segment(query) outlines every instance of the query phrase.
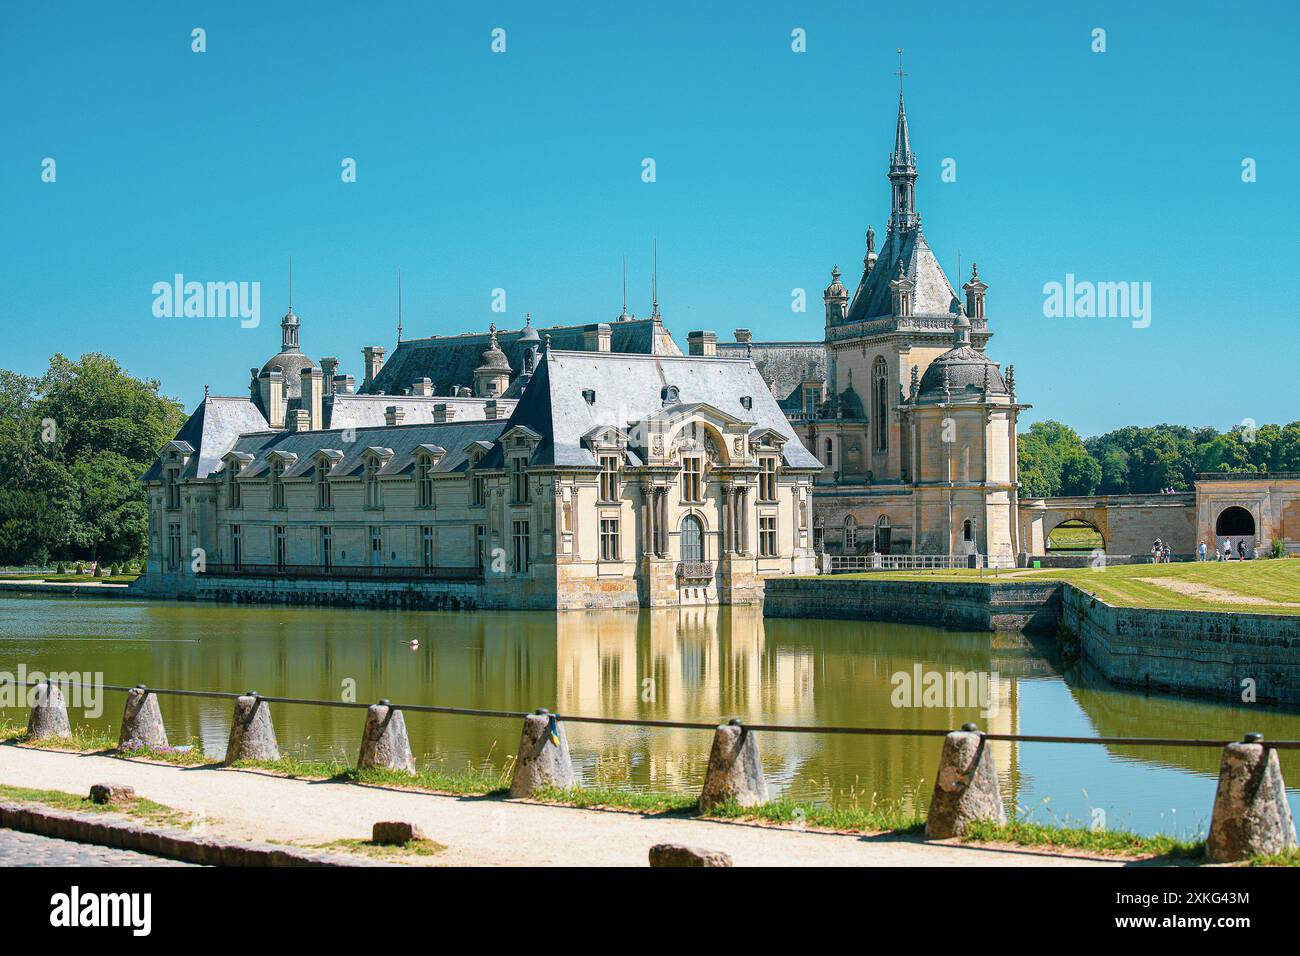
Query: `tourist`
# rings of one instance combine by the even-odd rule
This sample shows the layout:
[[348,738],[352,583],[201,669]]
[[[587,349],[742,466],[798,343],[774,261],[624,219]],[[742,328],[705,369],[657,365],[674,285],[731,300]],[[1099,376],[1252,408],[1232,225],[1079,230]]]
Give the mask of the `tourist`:
[[1203,539],[1199,543],[1199,560],[1204,563],[1207,559],[1207,546]]
[[1237,548],[1239,559],[1243,561],[1246,560],[1246,551],[1243,538],[1238,543]]
[[1223,541],[1221,560],[1225,561],[1230,560],[1231,554],[1231,547],[1230,542],[1226,537]]

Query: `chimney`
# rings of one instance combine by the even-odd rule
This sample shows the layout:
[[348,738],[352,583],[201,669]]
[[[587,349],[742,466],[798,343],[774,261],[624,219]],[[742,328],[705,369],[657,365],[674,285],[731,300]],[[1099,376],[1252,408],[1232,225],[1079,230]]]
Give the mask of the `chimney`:
[[323,414],[323,374],[321,370],[316,368],[303,368],[300,373],[302,406],[309,416],[308,429],[323,429],[324,425]]
[[304,409],[297,409],[292,412],[290,424],[290,430],[297,432],[304,432],[311,430],[310,417],[310,413]]
[[355,378],[350,374],[335,374],[333,382],[333,393],[338,394],[353,394],[355,386]]
[[285,424],[285,409],[283,372],[277,367],[262,373],[259,377],[259,390],[262,403],[269,425],[273,428],[283,428]]
[[496,420],[498,417],[498,406],[495,399],[488,399],[484,405],[485,420]]
[[715,331],[693,331],[688,334],[688,354],[692,356],[717,356],[716,346],[717,338]]
[[404,418],[404,410],[399,406],[387,406],[385,410],[385,421],[387,426],[401,425]]
[[338,366],[338,359],[335,357],[322,357],[320,364],[323,376],[323,382],[326,395],[332,394],[334,389],[334,381]]
[[584,326],[583,333],[584,347],[585,351],[610,352],[611,348],[611,327],[605,323],[595,323]]
[[362,386],[363,390],[369,390],[382,367],[385,350],[382,346],[368,346],[363,348],[364,364],[364,378]]
[[744,344],[752,342],[752,335],[751,330],[742,328],[734,330],[734,337],[736,342]]
[[455,417],[456,408],[445,403],[439,403],[434,405],[433,410],[433,419],[435,423],[446,423],[452,421]]
[[426,377],[414,381],[412,388],[412,394],[427,397],[432,396],[433,392],[432,382],[430,378]]

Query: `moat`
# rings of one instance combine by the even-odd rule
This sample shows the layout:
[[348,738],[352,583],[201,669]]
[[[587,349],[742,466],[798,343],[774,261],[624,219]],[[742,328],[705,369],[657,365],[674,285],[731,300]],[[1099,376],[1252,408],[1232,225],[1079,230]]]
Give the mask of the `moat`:
[[[632,612],[402,612],[4,596],[0,598],[0,671],[101,671],[105,683],[229,691],[254,689],[266,695],[338,699],[354,685],[357,699],[509,710],[545,707],[564,713],[697,721],[734,717],[753,723],[952,729],[969,720],[1001,733],[1231,738],[1253,729],[1275,739],[1300,737],[1300,712],[1257,704],[1231,705],[1116,689],[1081,665],[1064,665],[1051,638],[1029,640],[1018,634],[961,633],[917,626],[845,621],[764,620],[759,609],[697,609]],[[1033,820],[1087,823],[1100,808],[1109,827],[1192,836],[1207,826],[1218,772],[1218,749],[1112,747],[995,743],[994,749],[1005,798]],[[940,748],[939,739],[765,733],[759,742],[772,795],[843,804],[927,803]],[[703,731],[567,725],[576,770],[585,782],[659,791],[696,792],[702,781],[710,739]],[[518,746],[517,720],[409,713],[407,719],[417,763],[446,767],[501,766]],[[305,757],[355,761],[362,719],[356,710],[276,704],[274,717],[282,750]],[[979,704],[899,707],[894,674],[915,675],[919,671],[995,674],[995,711],[985,714]],[[196,739],[212,756],[223,754],[231,715],[228,701],[166,697],[160,702],[173,745]],[[106,691],[102,716],[90,721],[71,709],[72,722],[117,727],[123,695]],[[1292,784],[1300,783],[1300,756],[1282,752],[1283,772]],[[25,720],[25,710],[6,710],[9,723]],[[1300,793],[1291,789],[1293,813],[1300,812]]]

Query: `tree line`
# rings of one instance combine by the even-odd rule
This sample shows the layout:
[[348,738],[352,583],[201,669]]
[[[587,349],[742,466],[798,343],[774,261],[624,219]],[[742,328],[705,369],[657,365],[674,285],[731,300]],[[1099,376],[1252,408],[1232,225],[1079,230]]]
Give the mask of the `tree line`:
[[1192,490],[1197,473],[1222,472],[1300,472],[1300,420],[1284,425],[1238,425],[1223,433],[1211,427],[1194,428],[1180,425],[1126,426],[1085,440],[1067,425],[1051,420],[1034,423],[1018,437],[1018,458],[1022,497],[1032,497],[1144,493]]
[[158,380],[131,377],[111,356],[91,352],[74,361],[61,354],[53,355],[43,376],[28,376],[0,368],[0,565],[36,565],[75,560],[123,561],[142,557],[146,548],[147,514],[144,489],[139,479],[165,442],[173,438],[186,417],[180,402],[160,394]]

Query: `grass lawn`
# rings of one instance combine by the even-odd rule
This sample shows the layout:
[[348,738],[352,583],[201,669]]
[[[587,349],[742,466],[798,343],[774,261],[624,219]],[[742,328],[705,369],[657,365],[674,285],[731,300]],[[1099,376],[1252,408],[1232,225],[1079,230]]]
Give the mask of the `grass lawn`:
[[868,572],[818,578],[824,581],[861,579],[872,580],[989,582],[1002,581],[1066,581],[1114,605],[1181,610],[1223,611],[1245,613],[1300,614],[1300,559],[1261,559],[1243,562],[1197,562],[1166,564],[1115,565],[1099,569],[1021,569],[995,572],[965,569],[928,571]]
[[102,577],[98,577],[87,574],[65,573],[5,573],[0,575],[0,581],[56,582],[61,583],[69,582],[91,584],[111,583],[116,584],[127,584],[136,580],[140,576],[135,573],[127,573]]

